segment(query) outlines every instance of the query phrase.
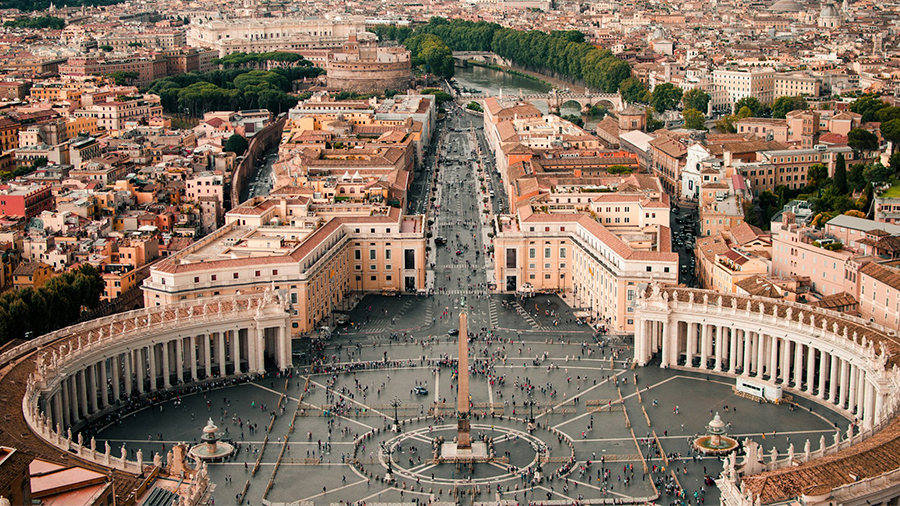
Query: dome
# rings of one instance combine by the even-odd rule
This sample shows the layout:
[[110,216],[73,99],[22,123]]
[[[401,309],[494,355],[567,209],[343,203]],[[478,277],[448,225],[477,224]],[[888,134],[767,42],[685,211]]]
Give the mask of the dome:
[[839,17],[838,11],[833,4],[825,4],[821,9],[819,17],[822,18],[834,18]]
[[803,6],[794,0],[778,0],[770,6],[769,10],[773,12],[799,12],[804,10]]

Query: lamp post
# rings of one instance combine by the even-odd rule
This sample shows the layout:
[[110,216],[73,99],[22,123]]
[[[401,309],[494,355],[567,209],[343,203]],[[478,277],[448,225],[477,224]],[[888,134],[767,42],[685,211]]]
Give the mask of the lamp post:
[[398,416],[398,409],[402,402],[396,398],[391,401],[391,405],[394,409],[394,426],[393,431],[400,433],[400,428]]
[[393,451],[390,447],[389,449],[383,440],[381,446],[382,451],[386,454],[387,458],[387,470],[385,476],[385,482],[393,482],[392,455]]

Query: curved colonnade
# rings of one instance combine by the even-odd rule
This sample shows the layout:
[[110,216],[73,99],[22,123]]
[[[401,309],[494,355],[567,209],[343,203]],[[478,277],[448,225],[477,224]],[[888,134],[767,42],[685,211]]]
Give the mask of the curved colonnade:
[[773,299],[735,295],[690,288],[663,288],[655,284],[640,293],[635,305],[635,363],[645,367],[657,354],[662,368],[677,368],[750,380],[757,384],[779,387],[786,393],[811,400],[856,421],[843,436],[838,432],[828,447],[823,436],[814,451],[808,441],[801,451],[791,447],[766,455],[754,442],[747,442],[743,463],[731,456],[718,483],[724,503],[749,505],[774,503],[801,497],[808,504],[895,503],[900,493],[900,480],[889,486],[885,477],[898,474],[900,455],[882,455],[887,441],[900,445],[900,424],[895,417],[900,401],[900,340],[894,331],[856,317],[814,307]]
[[92,439],[87,445],[80,435],[74,442],[72,434],[90,420],[100,417],[121,406],[120,401],[176,386],[241,375],[264,372],[267,358],[282,370],[291,367],[291,343],[289,333],[289,303],[279,295],[268,291],[264,293],[193,300],[165,306],[148,308],[97,319],[51,333],[19,346],[0,356],[0,363],[7,363],[30,352],[35,370],[29,375],[22,404],[25,419],[33,431],[49,444],[97,464],[131,473],[141,473],[143,456],[138,452],[136,461],[128,461],[123,446],[120,456],[113,455],[108,444],[100,451]]

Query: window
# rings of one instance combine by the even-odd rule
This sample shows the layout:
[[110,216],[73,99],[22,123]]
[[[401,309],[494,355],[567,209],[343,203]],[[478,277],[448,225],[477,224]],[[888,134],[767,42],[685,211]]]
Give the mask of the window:
[[278,271],[277,269],[273,269],[272,274],[273,276],[277,276],[278,275]]
[[535,279],[535,274],[530,274],[529,277],[529,279],[533,279],[531,280]]
[[261,275],[261,271],[257,270],[256,272],[255,270],[255,276],[259,277]]
[[415,249],[404,249],[404,269],[416,269]]
[[370,250],[370,260],[375,260],[376,258],[376,250]]
[[211,281],[216,281],[217,279],[217,275],[213,274],[212,276],[211,274]]
[[664,271],[665,273],[669,273],[670,272],[670,268],[668,267],[664,267]]
[[392,266],[391,264],[387,264],[386,266],[385,264],[385,270],[389,270],[388,271],[392,270]]
[[547,270],[551,269],[551,264],[549,263],[545,263],[544,265],[544,269]]
[[650,265],[646,266],[646,271],[648,272],[652,272],[652,266],[648,266]]
[[391,260],[392,256],[392,250],[388,249],[386,250],[385,251],[385,259],[387,260]]
[[195,276],[194,279],[194,283],[199,283],[199,279],[201,278]]
[[377,280],[377,276],[373,275],[371,277],[371,281],[375,281]]
[[359,250],[355,250],[354,253],[355,260],[361,260],[361,251]]
[[239,279],[239,273],[233,273],[233,279]]
[[550,279],[551,277],[551,275],[549,274],[545,274],[544,277],[546,279]]
[[506,268],[516,268],[517,265],[516,260],[516,250],[509,247],[506,251]]
[[536,258],[536,252],[535,248],[529,248],[529,258],[532,259]]
[[373,271],[377,270],[377,265],[373,264],[370,265],[370,270]]
[[544,257],[546,258],[550,258],[551,256],[551,248],[547,247],[546,249],[545,247]]
[[559,258],[563,259],[566,258],[566,248],[560,248],[559,257]]

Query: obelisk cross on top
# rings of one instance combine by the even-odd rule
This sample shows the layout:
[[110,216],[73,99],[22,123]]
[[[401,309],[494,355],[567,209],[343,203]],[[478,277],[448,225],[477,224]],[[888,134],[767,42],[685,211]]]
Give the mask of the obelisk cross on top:
[[464,296],[461,300],[461,309],[459,317],[458,352],[459,353],[458,364],[458,428],[457,449],[471,449],[471,443],[470,431],[469,392],[468,349],[466,300]]

